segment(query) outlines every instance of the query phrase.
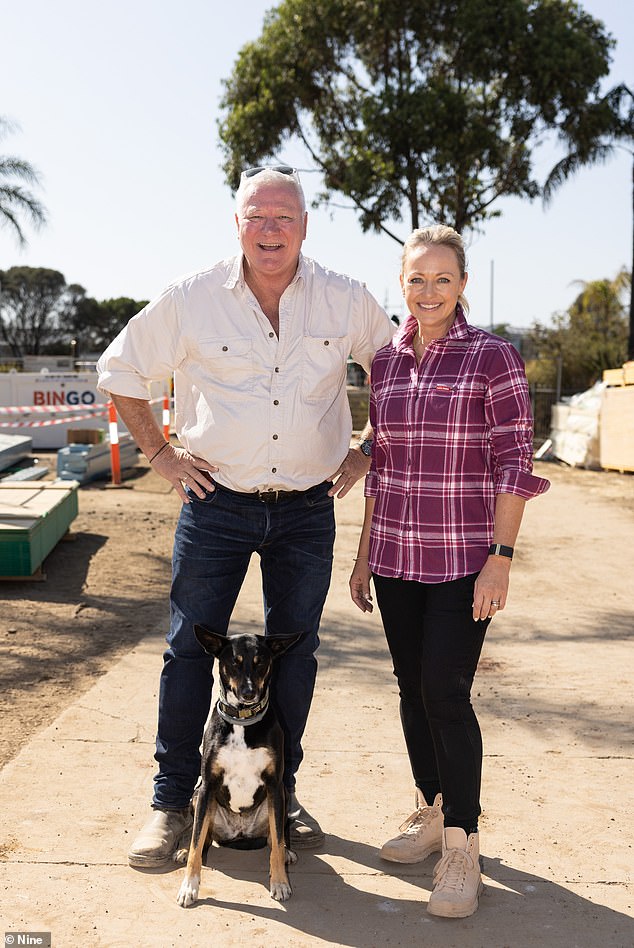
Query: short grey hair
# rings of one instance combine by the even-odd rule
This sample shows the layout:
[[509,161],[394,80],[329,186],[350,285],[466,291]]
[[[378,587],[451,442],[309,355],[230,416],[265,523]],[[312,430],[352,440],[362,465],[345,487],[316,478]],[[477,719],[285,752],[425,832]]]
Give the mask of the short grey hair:
[[246,177],[242,175],[236,195],[236,210],[239,217],[246,200],[247,195],[259,185],[268,184],[283,185],[294,191],[299,199],[302,213],[306,212],[306,204],[304,192],[297,172],[290,174],[285,174],[273,169],[267,168],[252,177]]

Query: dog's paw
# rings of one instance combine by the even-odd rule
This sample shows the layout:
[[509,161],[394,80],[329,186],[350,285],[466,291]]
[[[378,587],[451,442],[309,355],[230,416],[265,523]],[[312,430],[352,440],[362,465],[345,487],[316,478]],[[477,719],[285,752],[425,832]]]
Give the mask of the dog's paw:
[[286,901],[292,896],[292,889],[290,884],[288,881],[284,882],[275,882],[271,881],[270,888],[270,893],[272,898],[278,901]]
[[287,848],[285,850],[285,861],[287,865],[291,865],[296,863],[298,858],[296,852],[291,849]]
[[175,863],[180,864],[185,864],[187,860],[188,856],[189,849],[181,847],[176,850],[173,854],[172,858]]
[[182,883],[177,898],[178,904],[185,908],[193,904],[197,901],[198,897],[200,881],[200,877],[194,877],[190,878],[186,877]]

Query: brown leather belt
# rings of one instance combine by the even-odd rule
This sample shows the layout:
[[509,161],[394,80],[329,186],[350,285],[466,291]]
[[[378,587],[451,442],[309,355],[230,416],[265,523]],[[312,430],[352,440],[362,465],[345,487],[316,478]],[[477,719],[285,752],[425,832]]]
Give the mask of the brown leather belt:
[[303,496],[314,488],[309,488],[303,491],[295,490],[272,490],[248,492],[241,492],[233,490],[221,484],[214,482],[217,489],[245,499],[253,498],[263,503],[269,504],[273,504],[286,499]]

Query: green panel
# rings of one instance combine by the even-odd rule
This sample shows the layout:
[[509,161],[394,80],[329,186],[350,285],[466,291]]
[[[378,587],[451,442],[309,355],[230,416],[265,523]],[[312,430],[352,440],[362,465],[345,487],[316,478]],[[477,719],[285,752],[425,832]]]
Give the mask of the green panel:
[[0,536],[0,576],[31,576],[41,561],[35,561],[33,546],[33,539],[29,531],[23,531],[21,536],[12,535],[5,532]]
[[[60,494],[60,500],[28,527],[6,528],[0,532],[0,577],[21,577],[30,576],[35,572],[68,529],[78,512],[78,490],[65,488],[55,492]],[[51,489],[50,495],[54,500],[54,493]]]

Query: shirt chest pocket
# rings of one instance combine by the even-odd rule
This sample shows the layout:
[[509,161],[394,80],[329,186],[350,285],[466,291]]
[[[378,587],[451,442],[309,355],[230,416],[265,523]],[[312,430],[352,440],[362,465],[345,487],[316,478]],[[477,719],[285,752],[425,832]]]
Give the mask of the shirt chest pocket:
[[198,340],[199,363],[195,367],[192,359],[192,375],[199,375],[198,384],[202,391],[209,390],[227,400],[234,400],[255,390],[256,368],[252,339],[243,337],[231,337],[233,338]]
[[430,421],[455,426],[464,433],[469,432],[475,434],[481,431],[485,424],[484,401],[486,386],[478,381],[448,381],[431,381],[425,392],[424,397],[426,418]]
[[345,384],[348,352],[347,337],[330,336],[304,336],[302,343],[303,347],[302,370],[302,394],[307,401],[315,401],[328,398],[332,401],[344,382]]

